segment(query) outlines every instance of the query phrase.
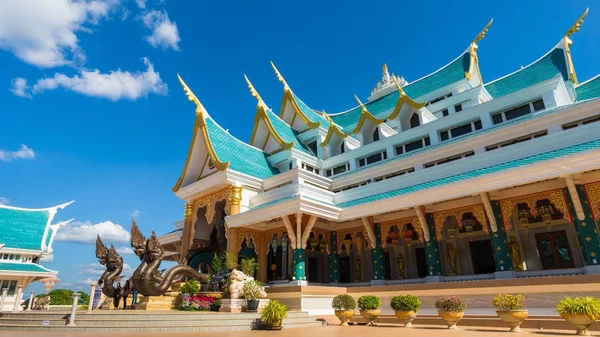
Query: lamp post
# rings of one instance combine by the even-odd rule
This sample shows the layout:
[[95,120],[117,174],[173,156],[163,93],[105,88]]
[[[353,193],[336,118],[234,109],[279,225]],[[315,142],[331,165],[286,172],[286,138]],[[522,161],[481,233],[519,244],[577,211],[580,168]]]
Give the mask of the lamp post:
[[522,209],[517,211],[517,216],[520,222],[524,229],[526,235],[528,232],[529,219],[531,215],[530,211],[526,209]]

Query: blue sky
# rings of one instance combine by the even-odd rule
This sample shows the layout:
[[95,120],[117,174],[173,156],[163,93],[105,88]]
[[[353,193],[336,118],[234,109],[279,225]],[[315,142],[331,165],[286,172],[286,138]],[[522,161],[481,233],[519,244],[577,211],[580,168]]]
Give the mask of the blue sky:
[[[171,231],[173,222],[182,218],[183,203],[170,191],[182,169],[191,137],[194,109],[183,94],[175,76],[179,72],[218,123],[245,142],[250,136],[256,107],[242,76],[245,72],[269,106],[279,112],[282,90],[268,63],[273,60],[292,88],[309,106],[332,113],[355,106],[354,94],[365,100],[380,77],[382,64],[410,82],[439,68],[460,55],[491,18],[495,20],[485,39],[479,43],[479,61],[485,83],[527,65],[551,49],[587,7],[591,8],[580,32],[573,36],[572,52],[580,82],[600,73],[596,55],[600,54],[600,6],[591,1],[486,1],[475,4],[465,1],[321,1],[283,2],[148,0],[52,0],[10,0],[0,3],[0,200],[14,206],[40,208],[76,199],[75,203],[58,213],[57,220],[75,219],[75,225],[61,230],[61,240],[55,243],[54,261],[46,266],[59,271],[63,287],[77,288],[87,279],[99,277],[92,239],[98,231],[119,248],[128,247],[122,227],[129,229],[132,214],[145,233]],[[124,260],[135,269],[135,256],[127,255]]]

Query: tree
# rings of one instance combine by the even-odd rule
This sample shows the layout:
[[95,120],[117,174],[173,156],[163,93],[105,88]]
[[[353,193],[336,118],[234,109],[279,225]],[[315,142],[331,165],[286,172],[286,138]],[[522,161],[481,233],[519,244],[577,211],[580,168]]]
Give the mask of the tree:
[[[50,305],[70,305],[73,303],[73,299],[72,295],[75,293],[71,290],[65,289],[55,289],[47,294],[41,294],[34,297],[41,297],[50,296]],[[84,293],[80,292],[80,296],[78,300],[78,305],[85,305],[89,304],[90,299],[89,295]]]

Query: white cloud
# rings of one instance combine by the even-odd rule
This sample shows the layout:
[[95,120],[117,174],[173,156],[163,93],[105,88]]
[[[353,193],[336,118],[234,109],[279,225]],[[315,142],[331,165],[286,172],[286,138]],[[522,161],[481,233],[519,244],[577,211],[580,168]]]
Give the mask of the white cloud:
[[179,50],[178,44],[181,40],[179,34],[177,26],[175,22],[170,21],[166,12],[162,12],[155,10],[147,12],[142,16],[142,21],[147,28],[152,30],[152,34],[146,37],[146,39],[152,46],[156,48],[160,47],[165,49],[171,48],[175,50]]
[[144,9],[146,6],[146,0],[136,0],[136,3],[139,8]]
[[97,235],[99,234],[105,244],[112,243],[127,243],[130,239],[130,233],[120,225],[110,221],[106,221],[94,224],[89,221],[81,222],[75,221],[77,222],[72,222],[59,229],[55,240],[79,243],[90,244],[95,243]]
[[32,149],[27,147],[26,145],[22,144],[20,149],[15,151],[9,151],[0,149],[0,161],[6,162],[19,159],[28,160],[35,159],[35,153]]
[[40,260],[41,263],[50,263],[54,262],[54,255],[44,255]]
[[105,73],[101,73],[98,69],[91,71],[81,70],[79,75],[75,75],[71,77],[61,73],[55,73],[53,77],[40,79],[29,89],[30,93],[37,94],[49,90],[54,90],[60,88],[93,97],[105,98],[114,101],[122,99],[136,100],[142,97],[146,97],[151,93],[166,95],[168,91],[168,85],[162,81],[159,73],[154,70],[154,65],[146,58],[142,59],[147,68],[145,71],[130,72],[119,69]]
[[18,78],[13,79],[11,82],[12,87],[9,90],[14,94],[21,97],[27,98],[31,98],[31,94],[28,92],[30,88],[27,84],[27,79],[18,77]]
[[108,18],[110,14],[122,7],[119,0],[21,0],[5,0],[0,2],[0,48],[13,53],[16,57],[25,62],[40,67],[52,67],[77,64],[85,62],[85,54],[79,45],[78,32],[91,32],[89,26],[98,24],[100,20]]
[[11,200],[5,197],[0,197],[0,205],[5,205],[9,203],[10,201]]
[[96,284],[98,280],[94,280],[90,278],[89,278],[85,280],[80,280],[76,281],[76,284],[79,285],[76,289],[80,289],[84,288],[81,286],[89,286],[92,284]]
[[63,282],[65,283],[60,283],[61,286],[66,287],[70,287],[74,285],[73,283],[69,282]]
[[136,218],[140,216],[140,215],[144,213],[143,212],[137,209],[136,209],[132,211],[129,215],[134,218]]
[[120,247],[116,249],[117,253],[121,254],[122,255],[133,255],[134,253],[133,249],[130,247]]
[[[81,275],[86,275],[97,276],[101,275],[106,271],[106,267],[102,265],[99,263],[93,263],[86,266],[80,266],[80,267],[85,269],[79,271],[78,274]],[[123,273],[132,273],[133,271],[132,267],[126,263],[124,263],[123,266]]]

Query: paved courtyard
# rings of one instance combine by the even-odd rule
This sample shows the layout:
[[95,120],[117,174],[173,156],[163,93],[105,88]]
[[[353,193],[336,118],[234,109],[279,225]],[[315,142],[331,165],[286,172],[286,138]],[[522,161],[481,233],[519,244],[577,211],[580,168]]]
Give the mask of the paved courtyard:
[[[81,337],[85,336],[100,337],[139,337],[143,336],[154,337],[164,336],[175,337],[194,337],[200,335],[219,337],[275,337],[308,336],[320,335],[331,337],[396,337],[400,335],[408,337],[445,337],[507,337],[514,336],[505,329],[469,327],[456,331],[451,331],[435,326],[421,326],[410,329],[406,329],[396,326],[380,326],[375,327],[361,326],[354,326],[346,327],[332,326],[317,328],[293,329],[284,329],[278,332],[266,331],[211,332],[201,333],[89,333],[57,333],[0,331],[0,337]],[[524,329],[523,335],[552,336],[569,336],[574,334],[574,330],[538,330]],[[592,336],[600,336],[600,332],[592,332]]]

